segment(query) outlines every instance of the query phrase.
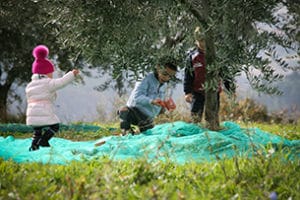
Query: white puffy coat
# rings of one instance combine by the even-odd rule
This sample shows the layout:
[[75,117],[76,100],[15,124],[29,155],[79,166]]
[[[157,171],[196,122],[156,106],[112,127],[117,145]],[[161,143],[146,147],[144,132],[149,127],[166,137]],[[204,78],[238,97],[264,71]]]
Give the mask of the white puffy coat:
[[27,103],[26,120],[26,124],[29,125],[38,126],[55,124],[60,122],[58,117],[55,115],[55,111],[54,102],[56,98],[56,91],[62,88],[73,81],[75,77],[72,70],[60,78],[54,79],[50,78],[45,75],[33,74],[31,78],[31,82],[27,85],[26,90]]

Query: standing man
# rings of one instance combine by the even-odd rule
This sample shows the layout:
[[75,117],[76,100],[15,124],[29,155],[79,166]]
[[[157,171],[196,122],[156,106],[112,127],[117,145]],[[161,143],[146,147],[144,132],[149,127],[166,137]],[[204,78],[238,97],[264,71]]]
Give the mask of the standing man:
[[192,50],[188,53],[184,75],[184,85],[185,101],[191,104],[191,115],[194,122],[201,122],[202,117],[204,109],[205,99],[205,92],[204,87],[206,71],[206,66],[205,55],[206,49],[205,42],[203,37],[199,37],[196,41],[196,48]]
[[[184,75],[184,85],[185,101],[191,104],[191,114],[193,122],[197,123],[201,121],[204,110],[205,100],[205,91],[204,86],[206,78],[206,62],[205,58],[206,50],[206,46],[205,42],[204,35],[200,33],[199,27],[195,30],[196,38],[195,45],[196,43],[196,48],[190,51],[187,58],[186,63]],[[224,80],[224,85],[227,90],[232,93],[234,92],[235,88],[231,80]],[[220,103],[220,92],[222,91],[221,82],[220,80],[219,84],[217,100],[218,102],[218,110]]]

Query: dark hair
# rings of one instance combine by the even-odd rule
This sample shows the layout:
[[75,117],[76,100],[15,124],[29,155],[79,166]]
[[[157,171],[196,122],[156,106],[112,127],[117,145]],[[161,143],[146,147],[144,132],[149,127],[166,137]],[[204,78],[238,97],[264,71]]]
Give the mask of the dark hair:
[[159,64],[163,66],[163,67],[167,67],[175,71],[177,71],[177,63],[176,59],[170,56],[162,56],[159,60]]

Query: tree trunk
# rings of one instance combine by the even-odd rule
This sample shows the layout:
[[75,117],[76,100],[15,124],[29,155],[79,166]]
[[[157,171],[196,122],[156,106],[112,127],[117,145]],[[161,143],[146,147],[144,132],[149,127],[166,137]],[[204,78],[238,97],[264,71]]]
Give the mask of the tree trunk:
[[[207,124],[207,128],[211,129],[212,130],[218,130],[220,129],[219,120],[219,112],[218,91],[218,86],[210,86],[209,89],[206,89],[205,100],[205,119]],[[212,82],[217,83],[219,79],[217,70],[214,64],[216,59],[216,54],[215,50],[213,33],[212,31],[208,31],[208,33],[206,37],[206,60],[207,64],[206,77],[206,81],[212,83]]]
[[207,90],[205,96],[205,119],[207,124],[207,128],[208,128],[211,130],[220,130],[219,121],[219,104],[217,98],[218,100],[218,92],[216,91],[211,90]]
[[[216,54],[214,42],[214,35],[213,30],[209,28],[208,23],[209,22],[208,15],[204,13],[209,13],[209,7],[206,3],[206,1],[201,2],[206,10],[197,10],[195,6],[190,1],[184,0],[179,1],[184,5],[186,5],[189,10],[199,22],[204,30],[206,30],[205,38],[206,54],[206,66],[213,65],[216,59]],[[207,128],[214,130],[220,130],[219,121],[219,111],[218,92],[217,85],[215,89],[205,89],[205,119],[207,123]],[[218,76],[217,69],[209,68],[211,69],[205,68],[207,69],[206,76],[206,81],[211,82],[215,79],[219,80],[217,76]]]
[[8,92],[10,87],[6,85],[0,85],[0,122],[7,122],[7,102]]

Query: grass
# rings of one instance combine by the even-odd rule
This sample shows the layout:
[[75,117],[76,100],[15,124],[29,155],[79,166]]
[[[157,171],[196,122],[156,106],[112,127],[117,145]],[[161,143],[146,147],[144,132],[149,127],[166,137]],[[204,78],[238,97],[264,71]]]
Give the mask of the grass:
[[[250,159],[237,157],[230,159],[204,163],[190,163],[182,165],[166,162],[154,162],[150,163],[144,160],[112,161],[106,158],[100,158],[84,162],[73,162],[68,165],[60,165],[33,163],[25,163],[19,164],[12,161],[5,161],[0,158],[0,199],[107,199],[229,199],[269,199],[270,192],[276,192],[278,199],[300,199],[300,185],[299,181],[300,173],[300,160],[286,160],[286,153],[280,152],[270,157],[258,155]],[[292,139],[299,139],[300,125],[291,125],[248,123],[241,123],[241,127],[254,127]],[[108,127],[117,127],[117,124],[111,124],[100,131],[96,132],[79,133],[61,132],[58,137],[76,140],[84,140],[97,139],[102,136],[109,134]],[[15,134],[16,137],[31,137],[31,134]]]
[[274,191],[278,194],[279,199],[299,199],[299,183],[298,179],[300,174],[299,166],[300,162],[282,162],[280,158],[265,159],[261,158],[247,159],[246,160],[235,158],[232,160],[226,160],[218,162],[199,164],[191,163],[184,165],[177,165],[170,163],[148,163],[142,160],[114,162],[104,159],[78,163],[74,162],[67,166],[55,165],[44,165],[35,163],[29,164],[19,164],[9,161],[0,160],[1,182],[0,196],[4,199],[268,199],[268,195]]
[[271,133],[282,136],[283,137],[292,140],[300,140],[300,125],[292,124],[270,123],[251,123],[250,125],[246,125],[252,127],[257,127],[261,129],[270,133]]

